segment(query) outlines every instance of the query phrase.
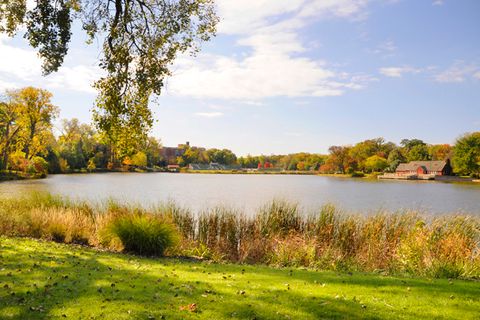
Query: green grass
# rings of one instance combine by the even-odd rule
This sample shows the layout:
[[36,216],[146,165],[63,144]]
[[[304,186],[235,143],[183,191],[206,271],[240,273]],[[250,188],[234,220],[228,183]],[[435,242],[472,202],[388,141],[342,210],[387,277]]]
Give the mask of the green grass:
[[[119,319],[320,319],[324,318],[395,319],[477,319],[480,314],[480,282],[474,281],[389,277],[375,274],[322,272],[293,269],[278,269],[262,266],[251,266],[209,263],[187,259],[175,259],[171,258],[151,259],[122,254],[117,254],[76,246],[18,238],[0,237],[0,319]],[[190,304],[196,304],[195,313],[187,309]]]

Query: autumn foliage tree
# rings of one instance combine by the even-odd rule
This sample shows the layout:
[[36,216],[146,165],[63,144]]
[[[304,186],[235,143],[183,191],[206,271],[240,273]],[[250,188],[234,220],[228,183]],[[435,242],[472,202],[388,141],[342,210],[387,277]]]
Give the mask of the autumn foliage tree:
[[68,51],[74,20],[78,21],[87,35],[89,44],[95,39],[102,44],[99,67],[104,71],[104,75],[95,82],[94,86],[98,91],[97,103],[94,109],[94,118],[99,129],[105,132],[117,151],[125,154],[133,152],[132,142],[146,139],[147,133],[153,122],[153,116],[148,105],[152,97],[160,94],[166,77],[170,75],[170,67],[179,54],[187,52],[194,54],[199,50],[200,44],[215,35],[218,20],[213,0],[43,0],[35,1],[33,8],[27,8],[27,0],[0,0],[0,32],[12,36],[25,25],[26,31],[25,37],[31,46],[37,49],[43,63],[43,73],[47,74],[57,71],[62,64]]

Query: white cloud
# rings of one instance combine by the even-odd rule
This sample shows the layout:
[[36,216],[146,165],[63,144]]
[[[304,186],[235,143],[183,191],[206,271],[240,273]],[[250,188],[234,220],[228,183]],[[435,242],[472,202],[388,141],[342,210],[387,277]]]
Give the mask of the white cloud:
[[[33,49],[27,49],[16,47],[10,44],[13,40],[12,39],[0,34],[0,76],[9,79],[7,82],[9,86],[13,85],[16,87],[34,84],[40,84],[47,89],[54,88],[58,88],[89,93],[95,92],[91,85],[95,79],[99,78],[100,68],[91,66],[77,65],[72,67],[66,66],[61,67],[58,72],[43,77],[41,69],[42,61]],[[4,84],[0,83],[0,87],[8,87]]]
[[472,76],[475,78],[479,80],[480,80],[480,71],[478,71]]
[[102,71],[97,67],[92,67],[79,65],[72,67],[61,67],[58,72],[48,76],[47,79],[47,86],[54,88],[66,88],[71,90],[83,92],[88,93],[96,93],[96,90],[92,86],[94,81],[99,78]]
[[403,76],[404,74],[409,73],[418,73],[422,71],[421,69],[417,69],[409,66],[404,66],[400,67],[388,67],[380,68],[379,72],[384,75],[388,77],[395,77],[399,78]]
[[233,34],[248,34],[253,30],[271,25],[275,20],[292,14],[297,19],[289,20],[287,18],[288,23],[303,24],[304,18],[319,17],[333,17],[356,18],[362,15],[362,11],[368,2],[368,0],[245,0],[241,1],[229,0],[217,0],[218,13],[221,19],[218,29],[220,33]]
[[237,45],[248,47],[252,50],[241,57],[206,54],[202,54],[193,60],[188,58],[179,59],[175,65],[175,71],[167,86],[167,92],[174,95],[189,96],[200,98],[213,98],[247,100],[257,100],[269,97],[282,96],[291,97],[314,96],[318,97],[342,95],[346,90],[361,89],[367,81],[354,76],[344,77],[324,61],[301,56],[307,49],[300,38],[300,33],[310,20],[321,17],[357,18],[362,15],[362,10],[368,2],[364,0],[296,0],[265,0],[233,1],[221,0],[217,2],[222,20],[219,26],[219,32],[238,36]]
[[439,73],[434,76],[434,80],[438,82],[447,83],[458,83],[463,82],[467,79],[471,77],[478,78],[478,73],[480,73],[479,67],[474,64],[468,64],[463,61],[459,60],[454,62],[452,66],[442,72]]
[[41,61],[33,50],[19,48],[9,45],[10,40],[6,35],[0,34],[0,73],[15,77],[25,81],[31,81],[33,77],[41,75]]
[[[208,54],[204,53],[194,59],[181,57],[175,64],[174,75],[169,81],[166,92],[177,95],[210,98],[237,99],[241,101],[255,101],[257,104],[259,99],[278,96],[294,97],[315,96],[338,96],[349,90],[362,89],[369,80],[365,77],[340,73],[328,63],[319,59],[308,58],[304,56],[308,49],[301,34],[302,29],[314,20],[339,18],[354,20],[363,18],[368,0],[246,0],[242,1],[218,0],[217,4],[221,21],[218,27],[218,33],[237,37],[236,45],[248,48],[245,54],[240,57]],[[56,73],[45,77],[41,76],[41,61],[34,50],[14,47],[8,40],[0,37],[0,74],[11,83],[29,84],[39,83],[48,88],[71,90],[93,93],[92,82],[99,77],[99,69],[91,65],[70,63],[64,66]]]
[[385,58],[389,57],[394,56],[398,48],[393,40],[386,40],[378,45],[373,49],[367,49],[367,52],[383,56]]
[[194,115],[202,117],[211,118],[220,117],[224,115],[222,112],[198,112]]
[[432,5],[436,6],[440,6],[444,4],[444,1],[442,0],[436,0],[432,2]]

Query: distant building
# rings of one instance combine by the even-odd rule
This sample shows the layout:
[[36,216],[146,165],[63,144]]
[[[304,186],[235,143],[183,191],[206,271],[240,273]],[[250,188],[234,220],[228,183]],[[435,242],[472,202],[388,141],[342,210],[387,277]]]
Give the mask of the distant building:
[[161,157],[165,160],[167,164],[176,164],[176,159],[184,154],[186,147],[189,147],[189,143],[187,140],[186,144],[180,144],[176,147],[162,147],[161,151],[160,152]]
[[396,173],[402,175],[412,174],[421,175],[433,175],[437,176],[452,175],[452,168],[449,159],[445,161],[412,161],[408,163],[400,163],[396,170]]
[[190,144],[188,140],[185,144],[180,144],[179,143],[177,147],[162,147],[161,152],[160,150],[160,155],[166,163],[167,164],[177,164],[177,158],[183,156],[186,150],[190,148],[192,150],[198,150],[201,152],[205,151],[206,149],[202,147],[190,146]]
[[171,164],[167,166],[167,170],[171,172],[178,172],[180,170],[180,166],[177,164]]

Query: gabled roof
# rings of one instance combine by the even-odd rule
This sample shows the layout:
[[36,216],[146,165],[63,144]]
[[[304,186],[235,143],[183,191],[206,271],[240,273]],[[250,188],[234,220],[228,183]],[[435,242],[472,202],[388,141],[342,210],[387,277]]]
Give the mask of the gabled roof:
[[415,171],[420,167],[424,167],[428,172],[435,171],[443,171],[443,170],[447,163],[446,161],[411,161],[413,162],[406,163],[402,163],[397,167],[396,171]]

